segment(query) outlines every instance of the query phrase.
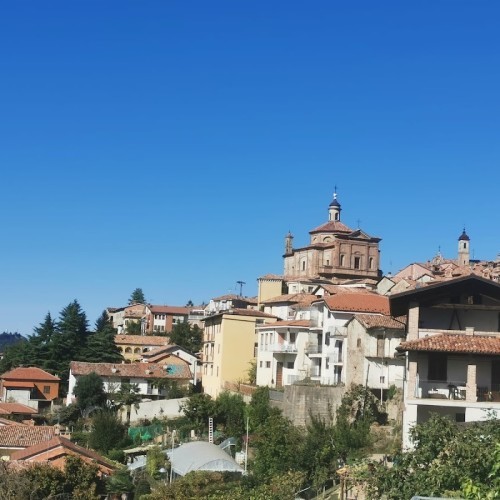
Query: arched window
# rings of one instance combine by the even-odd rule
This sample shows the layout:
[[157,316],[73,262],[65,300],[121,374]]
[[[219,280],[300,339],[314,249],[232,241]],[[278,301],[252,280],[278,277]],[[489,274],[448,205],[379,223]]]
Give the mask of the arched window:
[[141,349],[140,347],[136,347],[134,350],[134,353],[141,353]]
[[125,350],[125,353],[132,353],[132,349],[131,347],[127,347]]

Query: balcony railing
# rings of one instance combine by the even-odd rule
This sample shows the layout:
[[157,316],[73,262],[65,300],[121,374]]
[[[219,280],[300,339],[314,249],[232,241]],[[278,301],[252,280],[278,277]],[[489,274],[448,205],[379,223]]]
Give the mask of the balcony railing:
[[296,353],[297,351],[297,346],[294,344],[270,344],[272,345],[268,345],[266,350],[273,352],[290,353]]
[[321,354],[324,346],[315,344],[305,345],[305,353],[308,354]]
[[444,381],[420,380],[416,392],[415,397],[419,398],[442,399],[448,399],[465,400],[466,394],[466,383],[463,381],[450,380]]
[[477,395],[478,401],[487,402],[500,402],[500,384],[492,384],[489,386],[477,386]]

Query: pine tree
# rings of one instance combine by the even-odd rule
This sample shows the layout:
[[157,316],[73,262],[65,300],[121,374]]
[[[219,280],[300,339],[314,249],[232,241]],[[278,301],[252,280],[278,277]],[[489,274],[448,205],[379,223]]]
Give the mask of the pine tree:
[[95,331],[88,336],[86,347],[84,351],[84,360],[90,362],[99,362],[120,363],[124,360],[121,352],[115,342],[116,329],[113,326],[105,310],[95,322]]
[[146,302],[144,294],[142,289],[140,288],[136,288],[132,293],[130,298],[128,302],[129,304],[130,305],[138,303],[141,304],[145,304]]
[[60,312],[59,320],[57,324],[57,331],[53,334],[49,349],[49,353],[51,364],[57,365],[58,375],[61,379],[61,386],[66,387],[69,375],[69,363],[74,360],[84,360],[85,349],[88,336],[88,323],[85,312],[81,308],[76,299]]

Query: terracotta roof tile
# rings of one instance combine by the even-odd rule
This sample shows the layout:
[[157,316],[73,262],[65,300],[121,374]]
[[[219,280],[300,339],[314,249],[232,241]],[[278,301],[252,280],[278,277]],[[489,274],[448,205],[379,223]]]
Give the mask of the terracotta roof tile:
[[335,311],[357,312],[378,313],[389,315],[389,301],[387,297],[372,293],[368,293],[347,294],[338,294],[329,296],[324,298],[324,301],[330,310]]
[[462,353],[471,353],[487,355],[500,355],[500,336],[486,336],[458,334],[440,334],[400,343],[396,350],[405,351],[426,351],[439,352]]
[[3,374],[0,378],[4,380],[10,379],[32,381],[60,381],[59,377],[57,377],[39,368],[35,367],[18,367]]
[[259,276],[259,280],[283,280],[283,276],[281,275],[271,274],[267,274],[260,277]]
[[149,308],[153,314],[156,313],[168,314],[187,315],[189,314],[190,309],[186,307],[169,306],[165,305],[150,305]]
[[154,346],[158,346],[169,345],[170,340],[169,337],[156,336],[144,335],[115,335],[115,343],[119,345],[131,345]]
[[309,232],[310,234],[318,232],[334,232],[347,233],[351,233],[354,231],[340,221],[330,221],[317,227]]
[[5,448],[26,448],[40,443],[49,441],[55,434],[55,426],[0,426],[0,447]]
[[[133,378],[142,378],[146,379],[161,378],[177,379],[186,380],[191,378],[191,372],[187,366],[149,363],[123,363],[119,364],[107,363],[93,363],[73,361],[70,364],[71,373],[77,376],[87,375],[93,372],[102,377]],[[172,366],[176,367],[170,372],[165,369],[163,365]]]
[[14,452],[11,456],[11,460],[28,460],[37,455],[54,449],[55,448],[60,447],[71,452],[91,459],[111,469],[115,469],[116,466],[94,451],[80,446],[61,436],[54,436],[49,440],[38,443],[25,449]]
[[0,426],[11,426],[16,425],[21,426],[25,426],[28,424],[17,422],[18,421],[7,419],[9,418],[4,418],[0,417]]
[[309,303],[309,305],[312,301],[317,300],[317,296],[305,293],[297,293],[293,294],[285,294],[271,298],[261,302],[266,305],[280,303]]
[[406,321],[406,317],[393,318],[393,317],[385,315],[365,314],[356,314],[354,317],[367,329],[377,328],[381,328],[401,330],[405,330]]
[[278,321],[274,323],[259,326],[258,329],[268,329],[273,328],[271,329],[282,327],[302,327],[309,328],[311,324],[311,320],[288,320],[286,321]]
[[32,415],[39,414],[37,410],[29,406],[18,403],[0,402],[0,414],[8,415],[17,414],[25,414]]

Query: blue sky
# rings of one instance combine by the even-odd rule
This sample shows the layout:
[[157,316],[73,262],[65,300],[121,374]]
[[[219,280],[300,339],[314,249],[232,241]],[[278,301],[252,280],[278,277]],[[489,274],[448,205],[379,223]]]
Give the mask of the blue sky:
[[29,1],[4,3],[0,15],[0,164],[1,168],[0,329],[30,334],[49,310],[55,317],[66,304],[77,298],[92,324],[104,307],[124,305],[133,289],[141,287],[150,302],[182,306],[190,299],[197,304],[219,295],[240,290],[235,282],[244,280],[243,294],[256,295],[258,275],[282,272],[283,237],[291,229],[296,247],[308,243],[308,231],[327,220],[327,207],[337,184],[344,222],[381,238],[382,270],[395,272],[411,262],[431,259],[440,247],[444,256],[455,257],[458,238],[465,224],[475,258],[494,259],[500,250],[498,197],[500,146],[500,32],[498,28],[500,5],[497,1],[342,2],[214,1]]

